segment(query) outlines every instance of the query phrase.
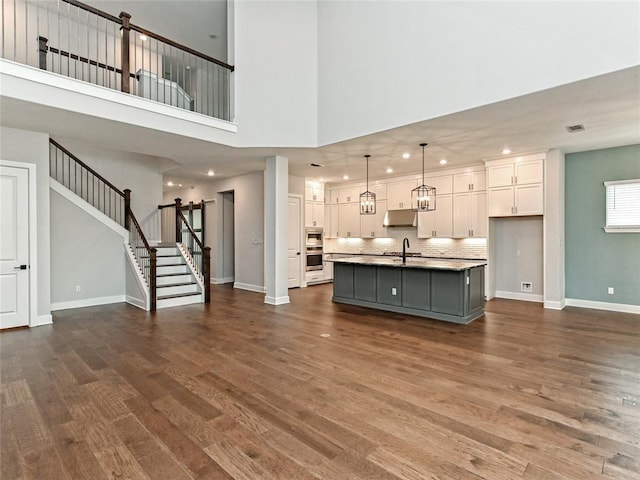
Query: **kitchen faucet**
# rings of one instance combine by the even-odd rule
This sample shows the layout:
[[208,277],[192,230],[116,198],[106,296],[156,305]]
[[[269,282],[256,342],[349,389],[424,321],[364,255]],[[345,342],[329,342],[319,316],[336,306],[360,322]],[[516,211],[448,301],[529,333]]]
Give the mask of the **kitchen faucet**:
[[407,237],[406,236],[403,240],[402,259],[402,263],[405,264],[406,264],[406,248],[409,248],[410,246],[409,241]]

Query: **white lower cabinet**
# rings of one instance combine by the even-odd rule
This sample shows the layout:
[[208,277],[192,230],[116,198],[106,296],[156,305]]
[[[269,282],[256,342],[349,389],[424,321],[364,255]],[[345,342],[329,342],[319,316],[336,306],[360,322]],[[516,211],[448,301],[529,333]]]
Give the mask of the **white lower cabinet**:
[[387,201],[376,201],[376,215],[360,215],[360,232],[362,238],[374,238],[385,237],[387,229],[383,225],[383,223],[387,208]]
[[456,194],[453,197],[453,238],[480,237],[487,237],[486,192],[485,191]]
[[436,195],[436,207],[435,211],[418,213],[418,226],[417,233],[419,238],[446,237],[451,238],[453,235],[453,206],[452,195]]
[[325,206],[323,203],[315,202],[311,202],[307,201],[305,204],[305,225],[308,227],[324,227],[324,210]]

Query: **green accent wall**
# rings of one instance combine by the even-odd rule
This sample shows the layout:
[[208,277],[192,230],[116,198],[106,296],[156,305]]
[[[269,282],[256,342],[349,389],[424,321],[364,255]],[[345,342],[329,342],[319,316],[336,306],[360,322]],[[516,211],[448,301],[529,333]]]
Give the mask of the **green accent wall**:
[[[565,294],[567,298],[632,305],[640,305],[640,233],[606,233],[603,229],[605,222],[605,192],[604,181],[640,178],[640,144],[622,147],[568,154],[565,158],[565,258],[566,280]],[[614,287],[615,295],[607,294],[607,287]]]

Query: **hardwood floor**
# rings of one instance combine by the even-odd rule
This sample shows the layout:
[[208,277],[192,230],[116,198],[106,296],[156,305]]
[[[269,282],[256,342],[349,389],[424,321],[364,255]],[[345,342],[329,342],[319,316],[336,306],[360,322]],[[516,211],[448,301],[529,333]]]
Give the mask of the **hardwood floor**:
[[640,316],[572,308],[561,312],[545,310],[539,305],[499,299],[486,303],[486,316],[466,326],[330,303],[330,284],[290,291],[292,305],[276,307],[263,304],[263,295],[220,286],[212,289],[212,303],[162,310],[153,315],[125,304],[55,312],[54,325],[0,333],[1,385],[0,476],[1,480],[30,479],[288,479],[483,479],[487,480],[640,479]]

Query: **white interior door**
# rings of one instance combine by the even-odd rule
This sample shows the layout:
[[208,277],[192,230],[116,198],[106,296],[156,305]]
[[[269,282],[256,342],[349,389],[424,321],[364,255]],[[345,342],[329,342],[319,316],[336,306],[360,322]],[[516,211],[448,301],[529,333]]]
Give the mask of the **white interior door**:
[[298,197],[289,197],[288,200],[288,288],[301,287],[302,248],[302,244],[301,237],[302,237],[300,216],[301,216],[301,199]]
[[29,174],[28,169],[4,166],[0,166],[0,328],[9,328],[29,325],[29,232],[28,219],[29,205],[28,186]]

